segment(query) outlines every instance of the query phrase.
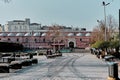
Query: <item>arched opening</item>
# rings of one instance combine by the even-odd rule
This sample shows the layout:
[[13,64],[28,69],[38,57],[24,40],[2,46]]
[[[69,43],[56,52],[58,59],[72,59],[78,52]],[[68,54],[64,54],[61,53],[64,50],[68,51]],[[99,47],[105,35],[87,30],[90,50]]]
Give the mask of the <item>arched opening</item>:
[[11,41],[10,37],[9,39],[8,37],[8,41]]
[[17,38],[16,41],[19,42],[19,38]]
[[74,48],[74,42],[69,42],[69,46],[70,48]]
[[35,43],[37,43],[37,39],[34,39]]

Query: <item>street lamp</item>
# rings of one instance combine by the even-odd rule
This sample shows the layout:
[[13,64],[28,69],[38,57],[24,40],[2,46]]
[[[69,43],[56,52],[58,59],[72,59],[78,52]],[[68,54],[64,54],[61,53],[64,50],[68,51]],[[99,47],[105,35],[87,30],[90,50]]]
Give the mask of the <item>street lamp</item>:
[[104,14],[105,24],[105,41],[107,41],[107,35],[106,22],[106,6],[110,4],[111,3],[107,3],[107,4],[103,1],[104,10]]
[[120,51],[120,8],[119,10],[119,53]]

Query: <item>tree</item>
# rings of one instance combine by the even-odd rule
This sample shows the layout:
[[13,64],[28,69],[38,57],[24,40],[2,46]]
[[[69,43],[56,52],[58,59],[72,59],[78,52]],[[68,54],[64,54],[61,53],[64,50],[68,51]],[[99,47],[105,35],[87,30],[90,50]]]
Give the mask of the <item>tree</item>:
[[114,16],[110,15],[107,17],[107,24],[108,28],[107,35],[107,39],[110,40],[113,38],[115,33],[116,33],[116,29],[118,28],[118,24],[117,23],[113,17]]
[[[60,45],[59,45],[60,43],[64,43],[65,42],[65,39],[63,35],[64,35],[64,33],[62,29],[62,26],[55,24],[49,27],[49,30],[47,32],[46,38],[49,42],[52,43],[53,49],[55,52],[57,48],[59,50],[60,49]],[[57,44],[56,46],[54,45]],[[56,46],[57,46],[57,47]]]
[[104,26],[102,22],[101,21],[100,26],[96,26],[93,30],[93,32],[91,34],[91,39],[92,43],[95,43],[97,41],[103,41],[104,39]]
[[[109,15],[107,18],[107,21],[105,26],[105,21],[104,20],[98,21],[97,22],[99,23],[98,26],[97,26],[94,28],[92,33],[91,36],[92,47],[104,49],[102,50],[106,51],[110,48],[115,48],[118,53],[118,44],[117,46],[118,42],[111,42],[113,41],[117,41],[117,39],[113,39],[116,37],[113,35],[116,35],[116,28],[118,27],[117,23],[113,17],[114,16]],[[107,41],[105,41],[105,28],[106,30],[106,35]]]
[[112,36],[116,33],[116,29],[118,26],[114,18],[112,17],[114,16],[109,15],[107,18],[107,22],[105,27],[105,21],[104,20],[98,21],[97,22],[99,23],[98,26],[97,26],[93,29],[93,33],[91,35],[92,39],[91,39],[93,44],[94,43],[97,41],[104,41],[105,35],[105,29],[106,27],[107,35],[106,33],[107,41],[109,41],[114,37]]
[[22,44],[14,43],[2,42],[0,42],[0,52],[11,52],[16,51],[23,50],[23,48],[24,48]]
[[110,42],[108,41],[97,41],[96,43],[92,45],[92,47],[97,48],[106,49],[104,48],[109,48],[110,46]]

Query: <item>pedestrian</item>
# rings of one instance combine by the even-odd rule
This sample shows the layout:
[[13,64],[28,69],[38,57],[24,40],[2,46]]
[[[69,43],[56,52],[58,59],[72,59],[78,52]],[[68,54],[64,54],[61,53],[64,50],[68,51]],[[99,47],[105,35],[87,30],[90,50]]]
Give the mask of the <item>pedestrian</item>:
[[47,48],[46,55],[49,55],[49,50]]
[[33,54],[31,52],[29,55],[30,60],[31,59],[33,58]]
[[50,55],[52,55],[52,51],[50,49],[49,51]]
[[101,53],[99,49],[97,49],[97,58],[100,58]]

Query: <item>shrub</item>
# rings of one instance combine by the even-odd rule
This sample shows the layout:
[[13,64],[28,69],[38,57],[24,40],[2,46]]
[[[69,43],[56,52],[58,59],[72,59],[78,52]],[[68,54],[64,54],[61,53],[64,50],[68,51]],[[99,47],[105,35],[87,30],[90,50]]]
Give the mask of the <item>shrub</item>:
[[0,42],[0,52],[9,52],[21,50],[23,49],[23,45],[22,44],[14,43],[2,42]]
[[108,41],[98,41],[92,45],[92,47],[97,48],[108,48],[110,46],[110,42]]

